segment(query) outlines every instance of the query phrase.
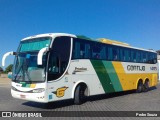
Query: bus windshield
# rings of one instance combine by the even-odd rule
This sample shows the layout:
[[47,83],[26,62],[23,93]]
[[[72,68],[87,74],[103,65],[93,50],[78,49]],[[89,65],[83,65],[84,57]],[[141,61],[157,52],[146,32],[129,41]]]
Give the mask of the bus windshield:
[[46,58],[45,60],[46,56],[45,54],[43,57],[43,65],[39,66],[37,64],[37,56],[38,52],[29,52],[25,53],[17,53],[15,60],[14,68],[13,73],[13,81],[20,82],[41,82],[45,81],[45,74]]
[[41,38],[36,38],[28,40],[25,40],[20,43],[19,51],[21,52],[32,51],[40,50],[45,47],[48,47],[49,46],[51,42],[51,38],[49,37],[43,37]]
[[13,69],[13,81],[18,82],[43,82],[45,81],[45,77],[46,59],[46,54],[43,55],[43,60],[42,58],[43,64],[41,65],[37,65],[37,57],[39,50],[40,50],[45,47],[48,47],[50,45],[51,39],[50,37],[45,37],[41,38],[38,38],[27,40],[21,42],[15,58],[15,61]]

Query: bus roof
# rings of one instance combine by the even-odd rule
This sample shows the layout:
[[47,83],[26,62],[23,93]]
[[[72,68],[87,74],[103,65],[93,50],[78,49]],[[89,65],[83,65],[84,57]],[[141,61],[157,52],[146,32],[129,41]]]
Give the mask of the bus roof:
[[27,37],[21,40],[22,41],[23,41],[35,38],[42,37],[52,37],[53,38],[61,36],[66,36],[76,38],[80,38],[90,41],[91,41],[107,44],[111,44],[116,46],[120,46],[124,47],[129,48],[140,50],[151,52],[155,52],[156,54],[156,51],[148,49],[149,50],[140,48],[130,46],[129,44],[118,41],[108,39],[104,38],[100,38],[96,40],[90,38],[85,36],[81,36],[72,34],[64,33],[47,33],[45,34],[40,34]]
[[120,41],[112,40],[104,38],[99,38],[98,40],[103,43],[110,44],[117,44],[127,46],[131,46],[127,43],[121,42]]
[[146,50],[148,49],[139,48],[131,46],[127,43],[122,42],[108,39],[104,38],[100,38],[97,40],[101,43],[110,44],[117,46],[122,46],[123,47],[130,48],[140,50],[151,52],[155,52],[155,53],[157,52],[151,49],[150,49]]
[[22,41],[24,41],[30,39],[41,37],[53,37],[56,38],[54,37],[64,36],[75,37],[76,39],[76,36],[72,34],[64,33],[47,33],[45,34],[40,34],[27,37],[21,40]]

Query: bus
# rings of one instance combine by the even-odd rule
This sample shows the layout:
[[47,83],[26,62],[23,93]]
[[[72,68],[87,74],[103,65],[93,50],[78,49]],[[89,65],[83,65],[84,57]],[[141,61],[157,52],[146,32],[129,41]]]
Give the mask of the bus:
[[69,99],[73,99],[75,104],[81,104],[85,102],[87,97],[92,95],[105,94],[124,91],[133,90],[139,92],[143,92],[148,91],[150,87],[156,86],[158,83],[158,74],[157,53],[152,50],[142,49],[130,46],[129,44],[107,39],[103,38],[96,40],[88,38],[84,36],[77,36],[72,34],[62,33],[51,33],[47,34],[41,34],[28,37],[21,40],[18,48],[16,52],[8,52],[3,56],[2,60],[2,64],[4,67],[6,58],[10,55],[14,55],[15,57],[12,74],[11,94],[14,98],[38,102],[45,103]]

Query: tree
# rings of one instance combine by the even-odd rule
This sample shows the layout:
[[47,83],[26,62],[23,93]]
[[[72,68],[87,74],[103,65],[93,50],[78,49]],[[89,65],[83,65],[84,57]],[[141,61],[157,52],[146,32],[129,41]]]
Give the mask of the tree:
[[12,71],[13,65],[14,64],[10,64],[7,68],[6,66],[5,72],[7,73]]
[[1,66],[0,69],[0,77],[2,72],[3,72],[3,68]]
[[0,68],[0,72],[3,72],[3,68],[1,66]]

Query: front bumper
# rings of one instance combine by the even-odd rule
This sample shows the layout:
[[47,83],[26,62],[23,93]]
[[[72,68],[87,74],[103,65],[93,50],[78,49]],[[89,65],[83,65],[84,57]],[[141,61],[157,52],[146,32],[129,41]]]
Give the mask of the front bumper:
[[48,103],[48,100],[46,94],[45,96],[45,91],[41,93],[32,93],[18,92],[11,89],[11,93],[12,97],[19,99],[31,101],[42,103]]

